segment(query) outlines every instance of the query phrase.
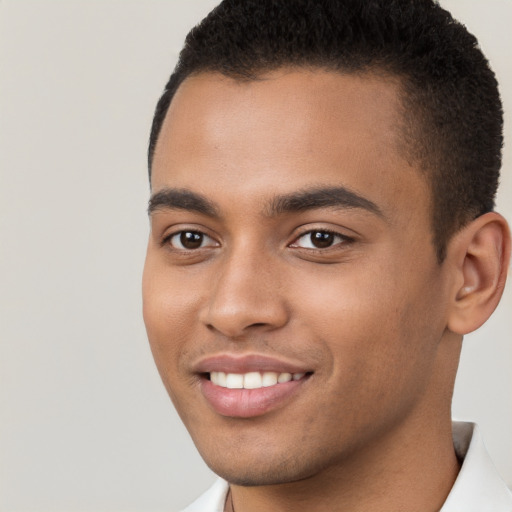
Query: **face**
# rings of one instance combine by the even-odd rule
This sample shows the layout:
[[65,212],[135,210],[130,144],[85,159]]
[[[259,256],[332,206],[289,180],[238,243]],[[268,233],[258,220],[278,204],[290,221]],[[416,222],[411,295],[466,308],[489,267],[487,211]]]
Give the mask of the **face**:
[[311,477],[341,466],[395,433],[422,419],[425,426],[441,402],[439,353],[446,327],[446,267],[438,264],[432,242],[428,186],[422,174],[402,157],[399,142],[397,85],[391,80],[318,71],[279,70],[252,82],[240,82],[212,73],[188,78],[180,87],[170,106],[156,149],[152,175],[151,228],[143,284],[145,321],[154,358],[169,395],[204,459],[214,471],[233,483],[252,484],[284,483]]

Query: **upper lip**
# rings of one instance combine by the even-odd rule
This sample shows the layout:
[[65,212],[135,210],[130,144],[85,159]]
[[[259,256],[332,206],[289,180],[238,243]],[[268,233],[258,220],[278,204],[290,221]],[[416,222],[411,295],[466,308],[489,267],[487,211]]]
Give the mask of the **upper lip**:
[[303,364],[260,354],[255,354],[237,355],[225,353],[208,356],[202,358],[193,366],[193,370],[198,373],[208,373],[214,371],[220,371],[228,373],[246,373],[255,371],[285,373],[307,373],[312,371]]

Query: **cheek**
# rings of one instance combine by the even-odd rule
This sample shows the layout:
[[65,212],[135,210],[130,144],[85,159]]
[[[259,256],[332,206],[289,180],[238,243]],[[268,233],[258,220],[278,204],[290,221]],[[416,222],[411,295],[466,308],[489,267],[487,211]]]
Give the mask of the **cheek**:
[[295,290],[295,309],[301,312],[298,315],[305,329],[314,325],[318,335],[326,340],[335,341],[342,345],[350,345],[356,342],[371,345],[373,340],[379,338],[387,333],[392,338],[392,333],[396,328],[400,315],[400,306],[402,290],[398,290],[395,282],[389,278],[389,272],[379,272],[366,266],[359,271],[354,267],[334,266],[310,273],[304,272],[292,285]]
[[435,344],[428,336],[428,329],[432,330],[430,323],[432,319],[431,312],[433,298],[424,294],[425,283],[420,282],[417,273],[409,275],[402,265],[386,265],[376,262],[372,265],[365,265],[364,271],[358,272],[356,268],[340,267],[323,276],[317,275],[314,279],[304,276],[301,282],[300,301],[296,303],[300,309],[300,329],[306,332],[314,328],[314,336],[330,356],[332,363],[330,370],[334,381],[343,381],[347,387],[353,386],[360,393],[366,389],[379,394],[393,392],[393,386],[404,388],[418,381],[417,372],[425,374],[428,365],[426,361],[432,361],[435,353]]
[[190,308],[186,303],[187,297],[177,289],[172,280],[168,279],[165,269],[157,272],[146,263],[143,281],[143,315],[149,342],[153,357],[160,376],[170,398],[183,421],[187,424],[187,414],[191,412],[186,405],[188,401],[190,392],[190,383],[181,370],[181,362],[189,350],[187,339],[191,327]]
[[163,379],[176,374],[175,370],[178,364],[180,355],[185,348],[185,333],[191,326],[193,321],[190,316],[194,301],[190,294],[184,294],[169,271],[154,258],[148,256],[144,270],[143,281],[143,316],[150,345],[156,363]]

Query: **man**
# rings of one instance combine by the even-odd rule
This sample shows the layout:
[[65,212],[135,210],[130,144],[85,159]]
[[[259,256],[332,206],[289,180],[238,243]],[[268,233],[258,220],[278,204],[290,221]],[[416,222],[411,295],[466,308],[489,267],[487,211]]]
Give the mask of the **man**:
[[149,147],[151,232],[144,275],[144,316],[152,351],[168,393],[206,463],[223,479],[186,511],[440,511],[512,511],[512,497],[485,454],[476,427],[451,423],[450,405],[463,335],[481,326],[497,306],[504,286],[510,251],[510,234],[505,220],[492,210],[501,160],[502,112],[496,81],[473,36],[431,0],[225,0],[188,36],[178,64],[156,109]]

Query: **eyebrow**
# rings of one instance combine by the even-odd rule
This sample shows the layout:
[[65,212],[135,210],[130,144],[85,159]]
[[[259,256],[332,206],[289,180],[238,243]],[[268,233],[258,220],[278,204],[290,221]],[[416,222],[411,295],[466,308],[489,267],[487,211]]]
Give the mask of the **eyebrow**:
[[[274,217],[283,214],[323,208],[358,209],[365,210],[380,217],[385,217],[380,208],[372,201],[344,187],[322,187],[310,188],[287,194],[277,196],[271,199],[264,210],[265,214],[270,217]],[[214,218],[220,218],[219,210],[215,203],[200,194],[184,189],[165,188],[152,195],[148,205],[148,214],[151,215],[160,210],[178,210],[193,211]]]
[[321,187],[303,190],[289,194],[278,196],[271,200],[267,207],[267,214],[270,216],[275,216],[280,214],[298,212],[312,209],[325,208],[356,209],[362,209],[383,218],[385,217],[380,208],[372,201],[344,187]]
[[181,210],[192,211],[212,217],[218,218],[220,216],[218,209],[213,202],[200,194],[183,189],[179,189],[165,188],[152,195],[149,201],[148,208],[148,213],[150,216],[154,213],[160,210]]

